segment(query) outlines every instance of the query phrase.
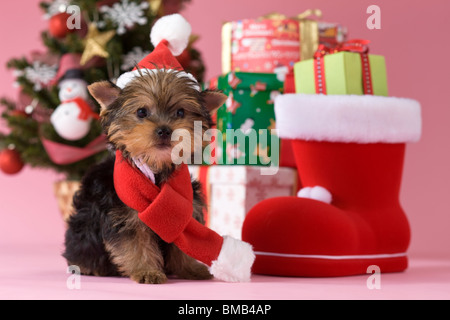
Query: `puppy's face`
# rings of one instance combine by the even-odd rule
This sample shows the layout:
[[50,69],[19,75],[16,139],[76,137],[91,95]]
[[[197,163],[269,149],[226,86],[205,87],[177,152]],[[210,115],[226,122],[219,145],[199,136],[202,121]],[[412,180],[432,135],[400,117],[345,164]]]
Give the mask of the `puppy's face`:
[[[184,144],[182,150],[189,150],[194,153],[194,133],[201,134],[210,127],[212,123],[210,114],[225,102],[226,96],[220,92],[210,91],[199,92],[196,88],[197,84],[187,77],[180,75],[178,71],[170,72],[160,70],[154,73],[148,73],[142,72],[141,76],[133,80],[122,90],[110,82],[100,82],[92,84],[88,88],[92,96],[98,101],[102,108],[100,113],[102,124],[110,142],[128,158],[137,158],[144,162],[156,173],[165,171],[173,167],[172,156],[172,150],[179,142]],[[190,139],[182,139],[182,141],[172,141],[172,133],[179,128],[190,134]],[[202,131],[194,130],[194,124],[197,120],[202,123]],[[184,157],[191,155],[180,155]]]

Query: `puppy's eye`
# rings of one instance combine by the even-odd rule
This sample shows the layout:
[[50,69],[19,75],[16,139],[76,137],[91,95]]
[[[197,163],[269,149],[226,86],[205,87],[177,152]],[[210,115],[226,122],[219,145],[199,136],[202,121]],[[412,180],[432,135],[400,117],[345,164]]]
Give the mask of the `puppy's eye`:
[[137,117],[142,119],[147,117],[148,115],[148,110],[145,108],[139,108],[137,111]]
[[180,108],[182,109],[178,109],[176,113],[176,116],[179,118],[184,118],[185,114],[185,113],[184,109]]

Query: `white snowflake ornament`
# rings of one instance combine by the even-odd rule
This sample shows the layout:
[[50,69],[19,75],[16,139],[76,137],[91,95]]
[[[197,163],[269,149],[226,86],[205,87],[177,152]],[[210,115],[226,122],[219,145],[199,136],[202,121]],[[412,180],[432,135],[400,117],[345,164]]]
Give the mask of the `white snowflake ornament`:
[[122,0],[118,3],[115,3],[112,7],[106,6],[102,6],[99,11],[105,15],[105,18],[111,20],[117,27],[116,31],[118,35],[122,35],[126,33],[127,28],[132,28],[135,24],[144,25],[147,23],[147,19],[145,16],[145,12],[149,7],[149,3],[145,1],[141,3],[130,2],[129,0]]
[[55,77],[57,73],[57,65],[50,66],[35,60],[31,66],[24,69],[24,74],[27,80],[28,80],[34,84],[34,90],[39,91],[45,86],[51,83],[51,82]]
[[43,16],[44,20],[48,20],[55,15],[61,13],[66,12],[67,8],[70,4],[71,0],[54,0],[53,2],[48,5],[47,11]]
[[134,47],[131,51],[126,54],[122,56],[123,63],[121,66],[121,70],[126,71],[127,71],[133,68],[143,59],[148,55],[150,54],[150,51],[145,51],[140,47]]

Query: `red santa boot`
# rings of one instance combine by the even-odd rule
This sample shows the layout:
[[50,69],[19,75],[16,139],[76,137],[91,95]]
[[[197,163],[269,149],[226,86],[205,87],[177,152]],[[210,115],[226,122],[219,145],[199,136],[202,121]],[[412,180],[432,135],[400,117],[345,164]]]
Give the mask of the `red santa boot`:
[[293,276],[340,276],[366,273],[369,266],[377,265],[382,272],[402,271],[408,267],[406,253],[410,239],[410,228],[405,214],[399,202],[399,195],[406,142],[418,141],[421,133],[420,104],[413,100],[400,98],[372,96],[336,96],[290,94],[280,96],[275,103],[277,126],[281,137],[291,139],[302,187],[297,197],[272,198],[259,203],[248,213],[243,226],[242,239],[254,247],[256,258],[252,271],[256,273]]

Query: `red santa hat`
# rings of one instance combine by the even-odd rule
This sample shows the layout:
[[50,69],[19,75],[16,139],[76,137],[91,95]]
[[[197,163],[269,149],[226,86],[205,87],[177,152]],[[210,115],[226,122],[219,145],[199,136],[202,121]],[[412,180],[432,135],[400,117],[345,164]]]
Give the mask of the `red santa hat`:
[[155,48],[152,52],[140,61],[134,69],[121,75],[118,79],[116,84],[119,88],[123,89],[136,78],[149,73],[158,72],[168,72],[179,71],[178,75],[187,77],[196,83],[195,89],[200,90],[200,86],[197,85],[197,81],[193,75],[184,71],[182,67],[175,57],[180,55],[186,48],[189,42],[189,38],[191,33],[191,25],[179,14],[172,14],[160,18],[154,25],[151,31],[150,39]]

